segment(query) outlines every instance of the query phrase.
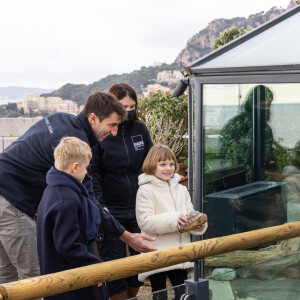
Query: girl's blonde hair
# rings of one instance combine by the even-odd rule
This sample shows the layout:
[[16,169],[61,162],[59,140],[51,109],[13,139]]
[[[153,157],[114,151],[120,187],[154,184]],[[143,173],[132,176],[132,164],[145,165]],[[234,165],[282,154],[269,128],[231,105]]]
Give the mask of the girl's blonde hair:
[[75,137],[64,137],[57,146],[54,151],[55,168],[58,170],[66,170],[73,162],[84,163],[91,160],[92,154],[90,146],[85,142]]
[[157,165],[158,162],[168,160],[173,160],[175,164],[175,173],[178,171],[179,167],[176,158],[174,154],[170,148],[166,146],[161,144],[157,144],[152,147],[148,153],[144,161],[142,168],[143,172],[148,175],[154,175],[156,171]]

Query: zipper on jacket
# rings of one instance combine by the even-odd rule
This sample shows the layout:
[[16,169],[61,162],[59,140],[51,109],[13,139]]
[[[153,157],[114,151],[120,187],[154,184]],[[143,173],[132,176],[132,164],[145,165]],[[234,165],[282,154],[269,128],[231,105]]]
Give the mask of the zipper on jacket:
[[[178,211],[176,206],[176,202],[173,194],[171,189],[171,185],[169,181],[168,182],[169,190],[174,203],[175,209],[177,211]],[[180,240],[180,244],[182,244],[181,232],[180,234],[179,232]]]
[[[125,141],[124,134],[124,126],[123,124],[121,128],[122,136],[123,140],[127,155],[129,165],[130,167],[130,161],[129,152]],[[131,191],[130,181],[126,170],[126,177],[128,182],[129,190],[129,195],[127,196],[130,197]],[[130,199],[128,198],[128,203],[129,205],[130,203]]]

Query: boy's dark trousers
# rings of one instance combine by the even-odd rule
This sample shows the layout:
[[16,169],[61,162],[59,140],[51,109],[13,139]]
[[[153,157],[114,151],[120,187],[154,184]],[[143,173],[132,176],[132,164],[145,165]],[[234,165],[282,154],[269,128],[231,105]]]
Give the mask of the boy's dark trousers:
[[[174,300],[180,300],[181,296],[185,293],[184,279],[185,281],[187,278],[187,271],[185,270],[180,269],[171,270],[171,271],[156,273],[158,274],[150,275],[149,277],[152,289],[153,295],[153,300],[166,300],[168,299],[167,295],[166,286],[166,282],[167,276],[168,276],[170,280],[173,287],[178,285],[182,285],[181,286],[174,289],[175,296]],[[164,291],[158,292],[156,292],[161,290],[165,290]]]

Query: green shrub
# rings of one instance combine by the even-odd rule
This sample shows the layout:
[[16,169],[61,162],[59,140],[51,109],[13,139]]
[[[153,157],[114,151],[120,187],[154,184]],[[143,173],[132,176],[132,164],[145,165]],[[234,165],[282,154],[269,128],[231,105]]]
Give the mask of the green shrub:
[[184,157],[187,152],[187,141],[186,137],[188,133],[188,98],[186,94],[177,98],[171,98],[171,93],[159,91],[152,93],[146,97],[142,97],[139,101],[139,111],[141,120],[145,123],[149,131],[154,144],[160,143],[169,146],[173,151],[178,160],[185,152]]

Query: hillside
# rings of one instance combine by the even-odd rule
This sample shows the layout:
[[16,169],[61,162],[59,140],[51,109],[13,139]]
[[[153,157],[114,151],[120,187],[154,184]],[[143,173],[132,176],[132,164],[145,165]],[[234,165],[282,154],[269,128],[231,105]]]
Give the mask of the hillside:
[[[180,70],[182,66],[184,66],[212,51],[212,44],[222,31],[233,26],[246,28],[250,27],[254,28],[274,18],[283,13],[286,9],[281,9],[274,7],[265,13],[261,12],[251,15],[247,18],[242,17],[238,17],[231,19],[217,19],[208,24],[208,26],[200,31],[187,41],[187,45],[179,54],[178,56],[172,64],[162,64],[161,66],[149,67],[143,67],[130,73],[118,74],[108,76],[88,85],[82,85],[66,84],[59,89],[47,95],[62,97],[64,99],[71,99],[80,104],[84,103],[88,95],[95,91],[106,91],[113,83],[123,82],[127,83],[134,87],[137,92],[140,93],[150,84],[156,83],[156,76],[158,72],[165,70]],[[296,5],[291,1],[287,9]]]
[[141,94],[144,88],[146,88],[148,84],[152,84],[156,82],[156,76],[158,72],[165,70],[177,70],[181,68],[175,63],[169,65],[167,64],[163,64],[159,66],[149,67],[143,67],[139,70],[136,70],[130,73],[125,73],[120,75],[114,74],[101,79],[89,85],[69,84],[64,85],[59,89],[51,93],[47,94],[43,94],[43,96],[56,96],[60,97],[64,99],[70,99],[76,102],[80,105],[85,103],[86,98],[92,93],[96,91],[105,91],[112,85],[116,83],[123,82],[128,84],[134,87],[138,94]]

